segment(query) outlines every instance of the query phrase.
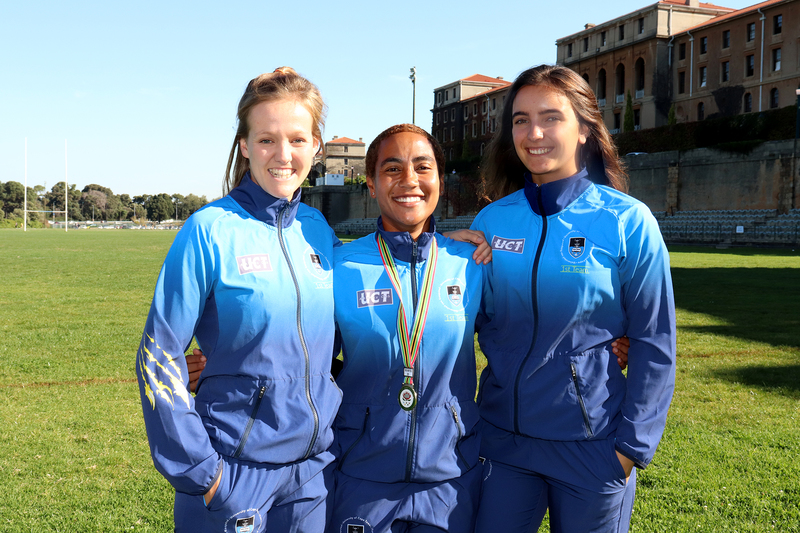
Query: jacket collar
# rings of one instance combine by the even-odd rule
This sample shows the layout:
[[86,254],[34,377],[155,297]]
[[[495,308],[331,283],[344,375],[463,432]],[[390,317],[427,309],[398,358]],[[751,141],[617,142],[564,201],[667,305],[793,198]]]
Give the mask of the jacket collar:
[[[388,246],[393,258],[409,263],[411,262],[414,242],[408,232],[393,232],[385,230],[381,216],[377,221],[377,234],[381,235]],[[423,232],[418,238],[416,242],[417,248],[417,260],[426,260],[429,252],[432,240],[435,238],[435,219],[431,215],[429,232]]]
[[530,172],[526,172],[525,177],[524,194],[533,211],[540,216],[548,216],[558,213],[563,210],[584,192],[592,183],[589,178],[588,172],[585,168],[572,176],[540,185],[533,183]]
[[230,191],[229,195],[250,214],[257,219],[272,226],[276,226],[279,213],[288,205],[288,208],[283,220],[283,227],[289,227],[295,219],[300,201],[301,192],[299,187],[290,201],[284,198],[277,198],[269,194],[251,179],[250,171],[248,170],[237,187]]

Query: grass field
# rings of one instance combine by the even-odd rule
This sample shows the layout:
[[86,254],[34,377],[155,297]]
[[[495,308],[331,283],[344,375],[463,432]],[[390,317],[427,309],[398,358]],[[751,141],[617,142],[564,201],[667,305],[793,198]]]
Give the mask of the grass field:
[[[164,231],[106,231],[0,230],[0,421],[0,531],[171,531],[172,490],[152,467],[145,436],[133,363],[158,270],[175,233]],[[665,436],[651,466],[640,474],[632,532],[707,531],[724,532],[800,531],[800,254],[788,250],[676,248],[671,250],[678,316],[678,383]]]

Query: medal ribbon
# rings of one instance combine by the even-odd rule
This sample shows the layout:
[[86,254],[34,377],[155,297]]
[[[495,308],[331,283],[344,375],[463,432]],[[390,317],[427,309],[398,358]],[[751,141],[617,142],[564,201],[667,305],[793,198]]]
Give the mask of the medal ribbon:
[[[431,246],[423,280],[418,307],[415,314],[411,332],[408,329],[406,315],[402,300],[402,291],[398,272],[387,244],[379,233],[377,238],[379,251],[386,271],[398,295],[399,305],[397,319],[397,328],[405,369],[413,370],[418,353],[429,307],[438,254],[438,250],[435,236],[432,240]],[[413,372],[405,372],[404,383],[413,386]],[[412,275],[416,275],[415,271]]]

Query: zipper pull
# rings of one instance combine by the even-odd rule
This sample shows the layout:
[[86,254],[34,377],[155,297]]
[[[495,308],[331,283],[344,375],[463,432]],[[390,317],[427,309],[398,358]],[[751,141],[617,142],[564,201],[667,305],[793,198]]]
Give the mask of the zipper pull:
[[454,419],[457,425],[459,422],[459,420],[458,415],[454,406],[451,406],[450,408],[453,415]]

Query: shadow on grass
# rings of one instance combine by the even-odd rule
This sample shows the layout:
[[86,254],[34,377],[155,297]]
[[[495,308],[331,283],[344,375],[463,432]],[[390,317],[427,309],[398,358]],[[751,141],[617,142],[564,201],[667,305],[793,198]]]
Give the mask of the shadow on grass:
[[794,398],[800,398],[800,365],[793,365],[771,366],[759,365],[753,366],[721,369],[714,371],[714,375],[721,379],[742,384],[765,391],[782,394]]
[[800,269],[787,268],[673,268],[672,273],[677,307],[688,311],[716,316],[726,322],[724,326],[698,326],[690,328],[695,331],[704,331],[779,346],[800,347]]

